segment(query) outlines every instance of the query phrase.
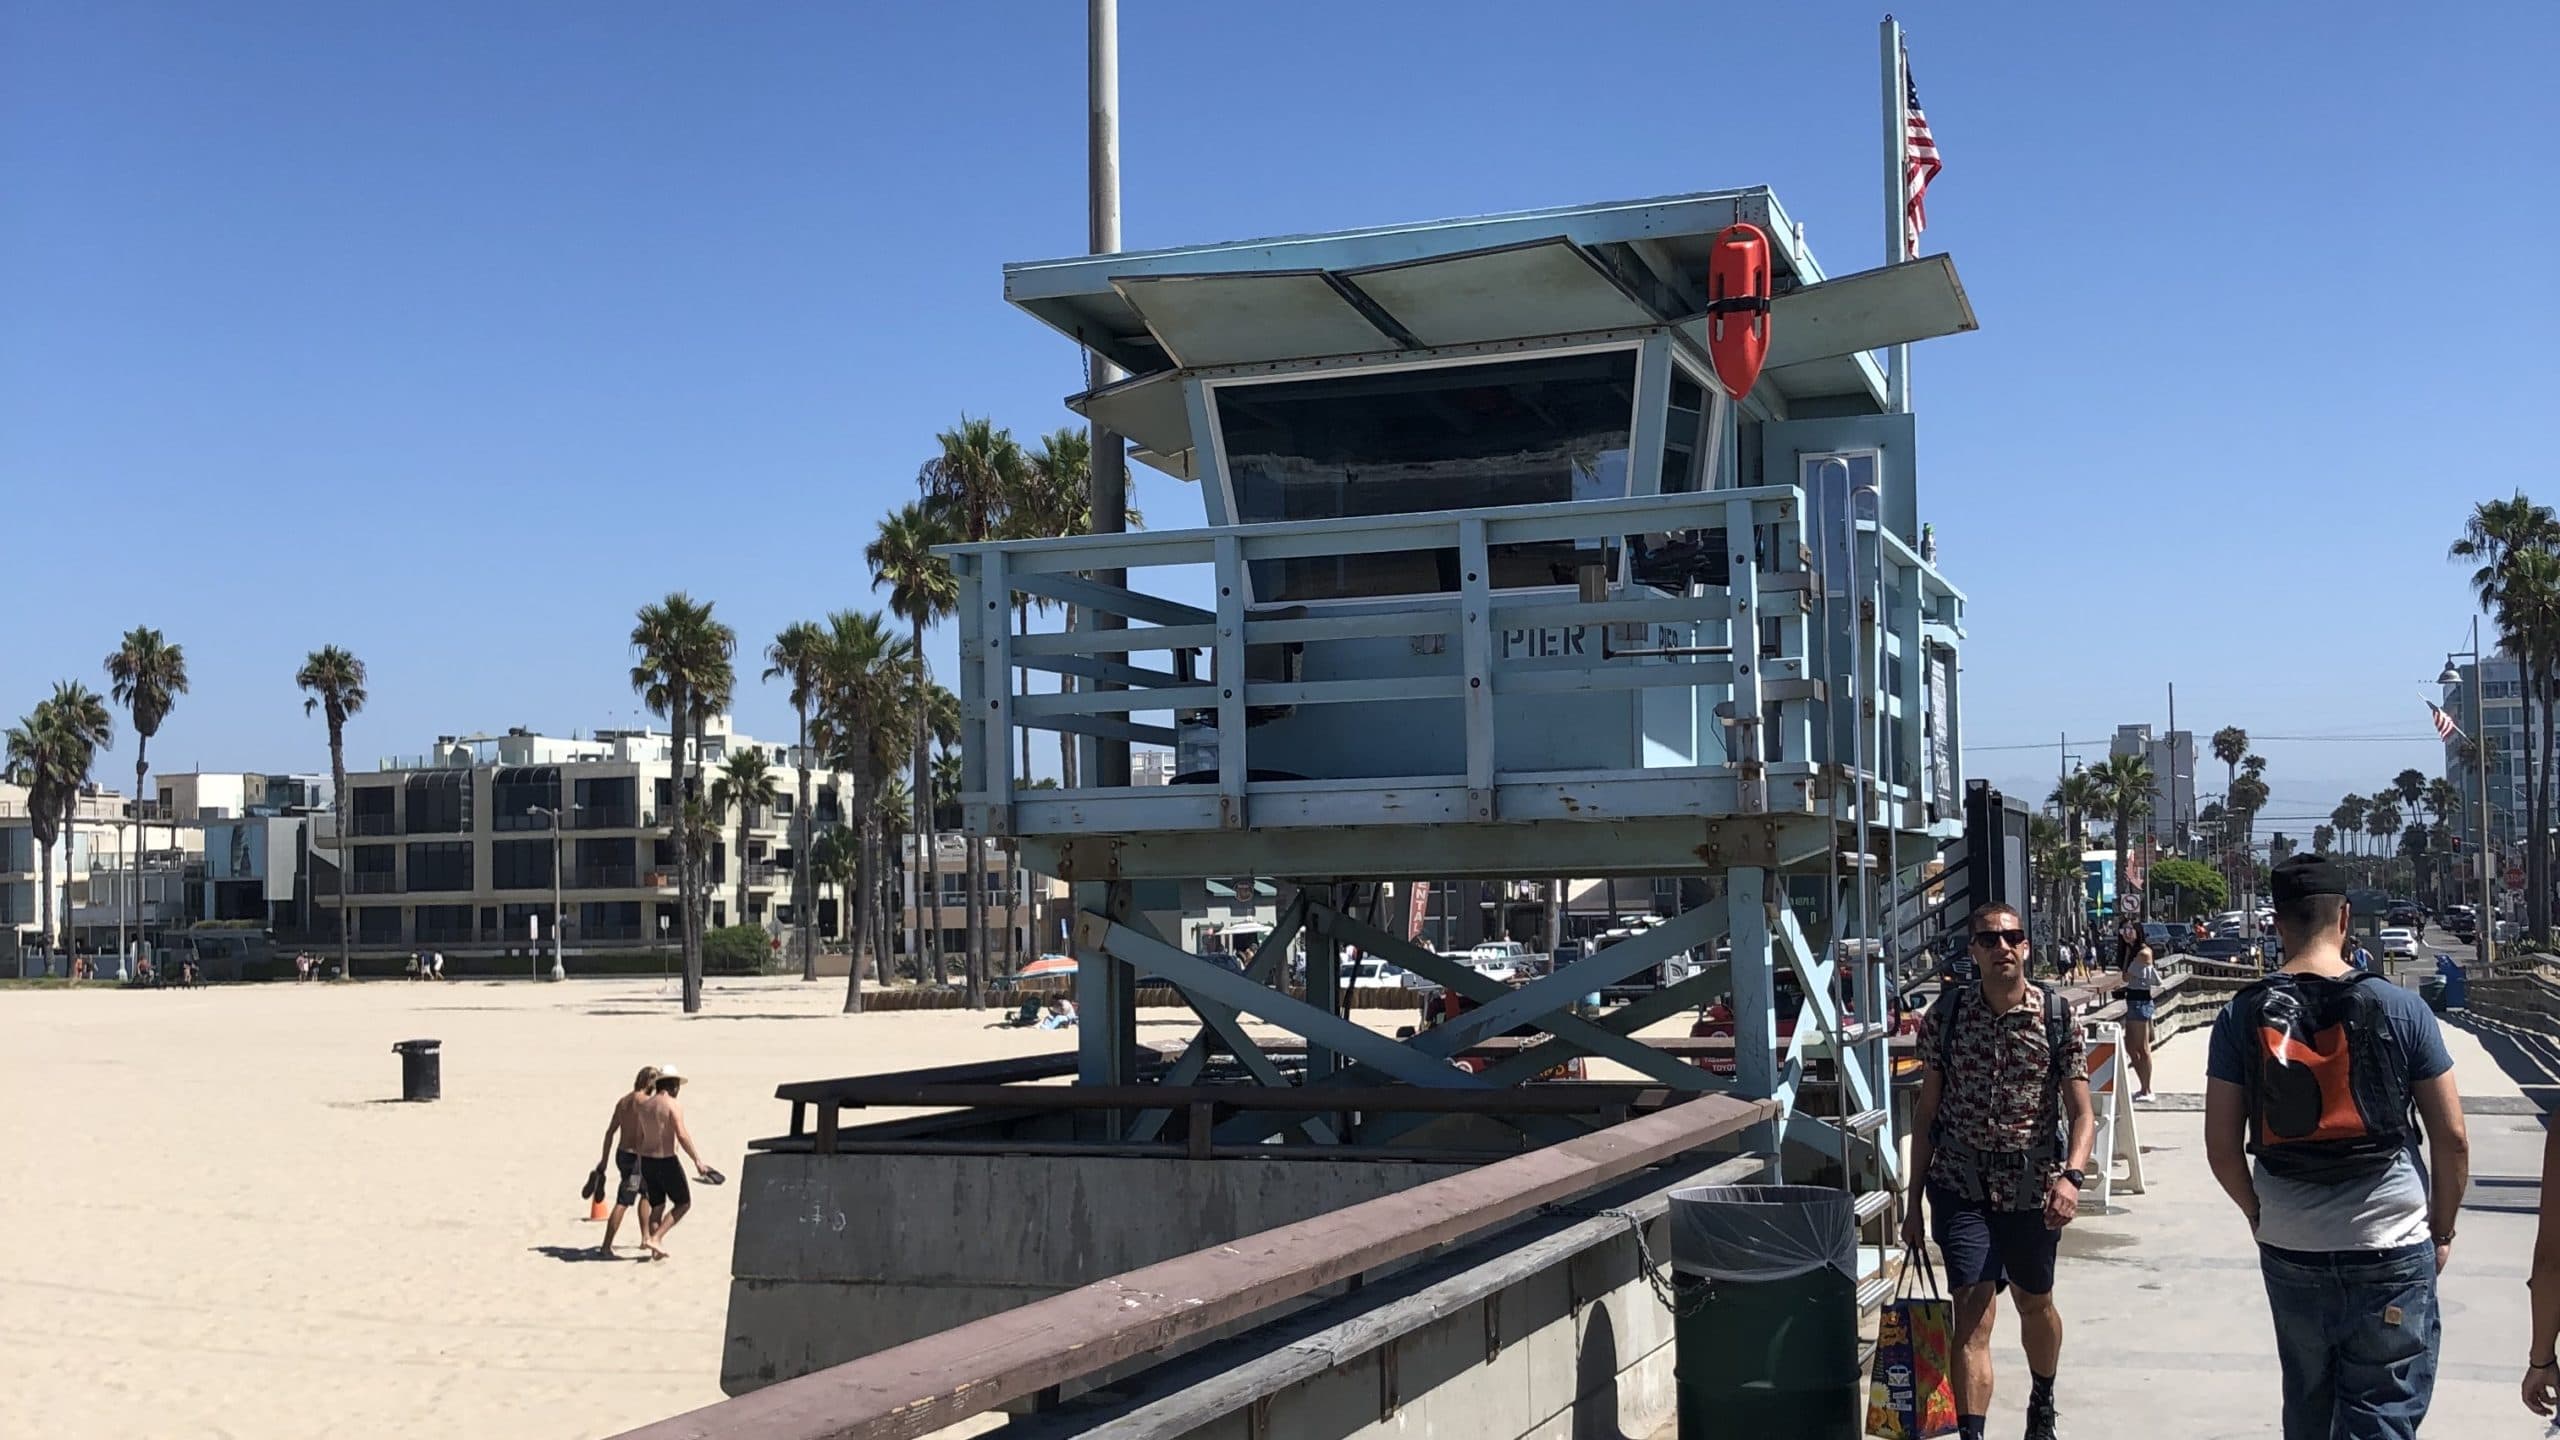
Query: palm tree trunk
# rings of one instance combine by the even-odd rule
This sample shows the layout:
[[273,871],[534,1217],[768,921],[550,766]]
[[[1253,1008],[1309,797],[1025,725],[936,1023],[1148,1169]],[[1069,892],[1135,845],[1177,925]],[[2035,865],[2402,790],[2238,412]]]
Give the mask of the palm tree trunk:
[[964,827],[963,836],[967,851],[964,867],[965,899],[965,921],[968,933],[964,957],[964,981],[967,1003],[972,1009],[984,1005],[986,966],[986,946],[983,848],[977,835]]
[[346,782],[343,755],[343,724],[333,717],[329,727],[333,787],[332,806],[337,839],[338,895],[338,923],[341,979],[351,981],[351,931],[349,921],[349,874],[345,811]]
[[[134,916],[134,939],[145,954],[150,953],[144,928],[145,920],[142,897],[143,853],[146,848],[147,826],[145,822],[144,798],[147,770],[147,751],[148,735],[137,733],[135,807],[135,842],[132,860],[133,889],[130,900]],[[118,957],[118,975],[123,974],[130,952]]]
[[799,932],[803,983],[813,982],[817,979],[815,917],[815,898],[812,883],[812,845],[816,834],[810,805],[812,781],[808,750],[808,713],[805,704],[799,710],[798,792],[796,813],[797,833],[794,837],[795,874],[794,879],[795,918]]
[[2120,810],[2114,815],[2114,855],[2116,898],[2112,920],[2120,925],[2125,918],[2123,897],[2126,886],[2127,836],[2129,822],[2126,813]]
[[1026,875],[1021,865],[1018,845],[1008,841],[1005,850],[1005,898],[1006,902],[1005,941],[1008,977],[1019,974],[1022,966],[1023,943],[1028,924],[1026,898]]
[[46,953],[49,972],[50,956],[54,948],[53,870],[51,864],[54,842],[49,839],[40,842],[41,885],[40,890],[39,939],[41,949]]
[[683,960],[682,1012],[697,1013],[702,1005],[701,952],[696,943],[693,912],[695,908],[694,863],[687,824],[689,775],[686,758],[690,697],[682,687],[671,687],[667,707],[671,722],[672,767],[669,814],[661,818],[668,824],[674,854],[679,894],[678,938]]
[[867,725],[852,726],[846,749],[854,759],[853,774],[854,823],[857,827],[854,915],[848,966],[848,984],[844,1013],[861,1013],[862,1005],[861,983],[865,952],[873,950],[872,917],[877,908],[876,870],[873,865],[874,838],[873,807],[868,770],[872,739]]

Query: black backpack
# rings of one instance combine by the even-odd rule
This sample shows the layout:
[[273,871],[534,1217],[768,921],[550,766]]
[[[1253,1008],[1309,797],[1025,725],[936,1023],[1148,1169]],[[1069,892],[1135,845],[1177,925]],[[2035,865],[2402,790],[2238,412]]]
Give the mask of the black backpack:
[[2249,1150],[2273,1176],[2312,1183],[2335,1184],[2378,1176],[2416,1142],[2418,1129],[2409,1062],[2375,986],[2393,983],[2370,971],[2335,978],[2278,973],[2247,986],[2231,1001],[2243,1030]]

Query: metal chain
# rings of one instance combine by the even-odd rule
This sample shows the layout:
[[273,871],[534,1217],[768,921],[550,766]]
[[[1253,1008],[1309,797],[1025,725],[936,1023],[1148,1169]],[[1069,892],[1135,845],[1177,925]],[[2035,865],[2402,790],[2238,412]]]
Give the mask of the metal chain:
[[1675,1283],[1666,1277],[1665,1268],[1652,1254],[1644,1234],[1645,1221],[1632,1211],[1620,1207],[1600,1208],[1548,1205],[1543,1212],[1563,1217],[1619,1219],[1627,1223],[1637,1251],[1639,1274],[1660,1304],[1676,1319],[1685,1319],[1700,1312],[1713,1299],[1711,1287],[1701,1285],[1694,1301],[1684,1304],[1679,1300]]

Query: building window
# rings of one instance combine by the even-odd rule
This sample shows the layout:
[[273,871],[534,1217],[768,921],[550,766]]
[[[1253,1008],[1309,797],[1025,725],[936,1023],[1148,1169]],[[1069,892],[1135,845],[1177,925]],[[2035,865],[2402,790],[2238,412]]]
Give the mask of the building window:
[[574,783],[574,825],[579,828],[596,829],[634,828],[641,823],[637,802],[637,776],[609,776],[577,779]]
[[358,836],[378,836],[396,834],[396,790],[388,785],[350,787],[347,806],[348,834]]
[[590,944],[602,941],[633,941],[641,938],[641,904],[637,901],[613,901],[609,902],[583,902],[579,908],[579,935],[581,942]]
[[392,944],[401,941],[401,910],[393,906],[366,906],[358,909],[357,942],[365,944]]
[[345,853],[348,858],[348,891],[357,894],[384,894],[396,892],[399,888],[397,871],[398,855],[394,845],[348,847]]
[[571,883],[582,889],[613,888],[629,888],[639,884],[639,873],[635,864],[636,840],[625,839],[581,839],[576,842]]
[[467,891],[473,889],[473,845],[469,841],[412,843],[407,846],[407,888],[410,892]]
[[492,828],[496,830],[549,829],[551,816],[531,813],[535,808],[556,812],[561,808],[560,770],[556,767],[499,768],[492,776]]
[[406,834],[466,834],[473,828],[472,807],[472,771],[459,770],[410,775],[404,785],[406,804]]
[[414,919],[416,941],[420,943],[462,943],[472,940],[471,925],[474,908],[467,905],[433,905],[416,907]]
[[552,908],[546,904],[509,904],[500,907],[499,938],[510,942],[522,940],[528,943],[547,935],[552,928]]
[[531,840],[500,840],[492,844],[492,871],[490,888],[497,890],[548,889],[553,883],[553,859],[555,842],[547,838]]

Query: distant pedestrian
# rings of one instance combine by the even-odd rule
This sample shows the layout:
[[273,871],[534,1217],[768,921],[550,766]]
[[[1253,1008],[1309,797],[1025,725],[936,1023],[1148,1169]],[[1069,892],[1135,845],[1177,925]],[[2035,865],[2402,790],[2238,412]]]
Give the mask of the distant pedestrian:
[[441,980],[445,979],[444,970],[444,957],[439,950],[431,954],[431,975],[434,980]]
[[600,1180],[608,1161],[616,1168],[617,1188],[599,1251],[604,1257],[612,1256],[615,1239],[626,1212],[636,1203],[640,1204],[640,1231],[645,1243],[653,1214],[641,1191],[636,1117],[638,1108],[652,1093],[662,1071],[655,1065],[642,1067],[634,1077],[632,1088],[618,1099],[610,1117],[596,1174]]
[[664,1238],[690,1211],[690,1191],[685,1172],[675,1157],[679,1149],[694,1162],[696,1176],[708,1183],[719,1183],[719,1174],[702,1163],[690,1135],[678,1097],[685,1078],[674,1066],[662,1067],[650,1093],[633,1108],[633,1120],[642,1184],[654,1217],[643,1226],[643,1242],[652,1259],[665,1260]]
[[2248,1219],[2258,1246],[2281,1365],[2284,1440],[2405,1440],[2416,1435],[2430,1405],[2441,1337],[2436,1278],[2447,1263],[2468,1178],[2468,1148],[2452,1064],[2436,1020],[2417,995],[2347,961],[2351,919],[2345,868],[2324,854],[2289,857],[2272,872],[2275,923],[2288,958],[2282,969],[2238,993],[2213,1026],[2207,1058],[2206,1151],[2217,1181]]
[[1925,1067],[1913,1128],[1911,1204],[1903,1238],[1914,1251],[1934,1234],[1954,1296],[1957,1354],[1953,1380],[1962,1440],[1982,1440],[1993,1391],[1991,1343],[1998,1291],[2011,1289],[2031,1374],[2026,1440],[2055,1440],[2057,1419],[2055,1384],[2065,1327],[2053,1297],[2060,1230],[2075,1218],[2095,1133],[2083,1033],[2061,991],[2028,979],[2028,935],[2017,909],[1989,903],[1969,917],[1969,946],[1980,961],[1980,980],[1947,988],[1923,1018],[1916,1047]]
[[2124,968],[2122,993],[2126,1009],[2123,1025],[2125,1051],[2136,1080],[2134,1101],[2145,1102],[2152,1100],[2153,1055],[2151,1045],[2159,989],[2164,982],[2151,947],[2144,945]]

